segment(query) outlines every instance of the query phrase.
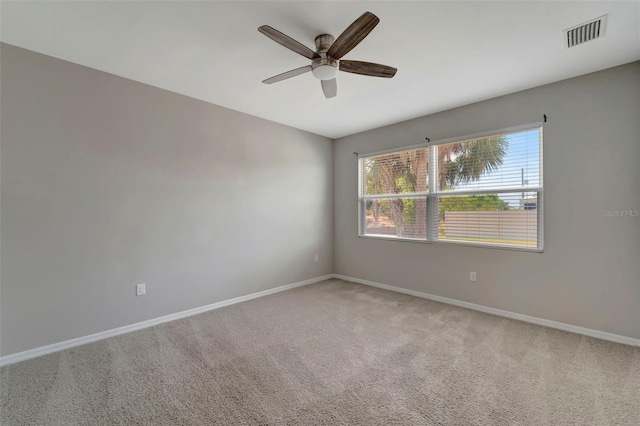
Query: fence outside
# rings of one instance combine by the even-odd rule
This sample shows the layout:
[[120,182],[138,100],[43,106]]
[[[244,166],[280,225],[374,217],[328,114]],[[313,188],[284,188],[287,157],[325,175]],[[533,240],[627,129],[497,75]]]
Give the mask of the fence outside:
[[468,238],[510,240],[537,240],[537,210],[509,210],[507,211],[446,211],[442,230],[445,238]]

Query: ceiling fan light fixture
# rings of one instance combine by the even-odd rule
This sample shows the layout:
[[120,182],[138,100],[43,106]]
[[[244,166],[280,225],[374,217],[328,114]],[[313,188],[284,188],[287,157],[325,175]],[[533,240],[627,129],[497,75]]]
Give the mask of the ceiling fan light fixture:
[[312,63],[312,73],[317,79],[322,80],[331,80],[335,78],[338,72],[338,61],[334,60],[335,59],[325,57],[325,58],[316,59]]
[[312,70],[312,74],[319,80],[330,80],[335,78],[337,74],[338,70],[334,66],[328,65],[321,65]]

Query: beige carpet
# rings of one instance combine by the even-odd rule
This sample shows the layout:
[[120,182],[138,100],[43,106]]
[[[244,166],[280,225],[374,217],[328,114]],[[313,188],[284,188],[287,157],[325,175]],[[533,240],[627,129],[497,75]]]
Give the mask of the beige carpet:
[[620,345],[337,280],[330,280],[277,294],[8,366],[1,370],[1,425],[212,425],[275,424],[328,425],[640,425],[640,348]]

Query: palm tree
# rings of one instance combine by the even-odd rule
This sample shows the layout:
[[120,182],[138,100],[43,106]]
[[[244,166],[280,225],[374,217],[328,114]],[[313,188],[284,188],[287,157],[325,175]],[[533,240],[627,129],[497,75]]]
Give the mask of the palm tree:
[[439,190],[444,190],[447,185],[454,187],[461,183],[467,183],[473,180],[478,180],[484,174],[497,169],[501,164],[506,152],[507,142],[503,136],[497,136],[450,144],[439,147],[439,171],[440,177]]
[[[367,193],[374,194],[396,194],[404,192],[412,192],[415,187],[415,174],[411,173],[412,165],[411,157],[412,157],[411,151],[394,153],[367,160],[366,166],[367,186]],[[403,217],[404,209],[404,204],[402,200],[397,198],[388,200],[388,212],[390,217],[394,223],[397,234],[402,237],[405,233],[405,225]],[[375,200],[372,207],[377,211],[379,207],[379,203]]]
[[[448,144],[438,146],[438,190],[443,191],[447,186],[452,187],[478,179],[484,174],[497,169],[501,165],[506,152],[507,142],[503,136],[492,137]],[[425,192],[429,189],[427,179],[429,148],[426,147],[412,150],[388,154],[366,160],[367,194],[397,194],[409,192]],[[415,199],[415,222],[409,235],[403,214],[405,205],[402,199],[390,199],[388,203],[388,214],[394,224],[398,237],[411,236],[421,238],[426,235],[426,198],[420,197]],[[376,202],[376,211],[380,206]]]

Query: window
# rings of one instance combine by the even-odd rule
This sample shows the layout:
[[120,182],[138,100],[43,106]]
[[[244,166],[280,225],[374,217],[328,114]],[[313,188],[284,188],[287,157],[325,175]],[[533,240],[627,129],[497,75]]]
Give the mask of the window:
[[543,251],[542,227],[542,128],[538,125],[508,130],[493,134],[408,148],[402,150],[359,157],[359,236],[427,242],[441,242]]

